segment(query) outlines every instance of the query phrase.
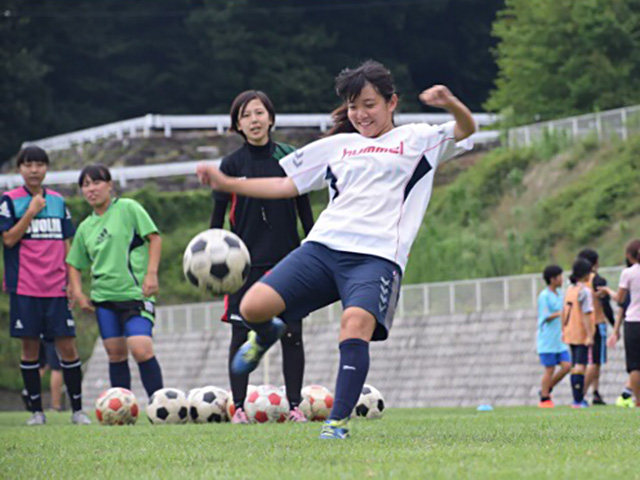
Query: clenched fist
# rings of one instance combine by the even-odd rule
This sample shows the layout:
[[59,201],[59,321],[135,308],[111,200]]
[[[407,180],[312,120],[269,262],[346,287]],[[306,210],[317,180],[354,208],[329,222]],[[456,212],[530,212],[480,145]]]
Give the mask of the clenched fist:
[[420,101],[429,106],[446,109],[454,105],[458,100],[445,85],[435,85],[430,88],[423,91],[419,96]]

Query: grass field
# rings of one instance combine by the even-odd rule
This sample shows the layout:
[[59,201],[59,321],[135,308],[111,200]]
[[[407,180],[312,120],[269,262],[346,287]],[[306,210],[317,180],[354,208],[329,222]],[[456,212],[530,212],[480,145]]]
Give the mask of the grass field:
[[0,413],[0,478],[118,478],[249,478],[264,479],[395,478],[403,480],[417,478],[537,478],[639,478],[638,447],[640,436],[640,410],[607,407],[576,411],[565,407],[548,410],[523,407],[497,409],[493,412],[477,412],[471,409],[390,409],[384,419],[378,421],[352,420],[352,437],[345,441],[319,441],[319,424],[282,424],[239,426],[229,424],[213,425],[151,426],[144,417],[133,427],[73,426],[69,424],[69,413],[49,414],[46,427],[25,427],[26,413]]

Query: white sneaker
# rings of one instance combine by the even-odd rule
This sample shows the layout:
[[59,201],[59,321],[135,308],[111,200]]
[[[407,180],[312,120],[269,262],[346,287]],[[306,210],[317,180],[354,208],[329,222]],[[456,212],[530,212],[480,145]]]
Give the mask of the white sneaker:
[[80,410],[79,411],[75,411],[72,415],[71,420],[73,424],[84,425],[89,425],[92,423],[91,421],[84,411]]
[[26,425],[32,426],[43,425],[46,423],[46,418],[44,414],[45,413],[38,411],[40,412],[34,412],[29,420],[27,420]]

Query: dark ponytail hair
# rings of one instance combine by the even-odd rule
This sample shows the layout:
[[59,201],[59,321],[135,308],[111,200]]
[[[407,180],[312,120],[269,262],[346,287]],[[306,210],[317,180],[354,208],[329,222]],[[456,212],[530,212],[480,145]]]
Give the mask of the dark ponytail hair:
[[81,188],[87,175],[92,181],[103,181],[108,182],[112,180],[111,174],[108,168],[101,164],[92,164],[84,167],[80,173],[78,181],[78,184]]
[[587,260],[583,258],[577,258],[573,264],[571,276],[569,278],[571,283],[575,285],[580,279],[586,276],[591,273],[592,268],[592,264]]
[[630,241],[627,245],[626,250],[627,255],[637,261],[635,262],[640,262],[640,239],[635,239]]
[[353,133],[357,131],[348,118],[348,103],[356,99],[360,94],[363,88],[369,83],[388,103],[396,92],[392,76],[389,70],[378,62],[371,60],[367,60],[355,69],[346,68],[340,72],[335,81],[335,87],[337,95],[343,100],[343,104],[334,110],[331,114],[334,125],[328,133],[328,136],[340,133]]

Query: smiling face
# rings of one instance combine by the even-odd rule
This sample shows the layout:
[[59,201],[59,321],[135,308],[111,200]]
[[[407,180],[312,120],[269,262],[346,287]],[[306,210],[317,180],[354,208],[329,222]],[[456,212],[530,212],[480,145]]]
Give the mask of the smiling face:
[[269,140],[269,132],[272,125],[273,121],[267,109],[260,99],[254,98],[246,104],[245,108],[240,111],[238,116],[237,127],[238,131],[242,132],[249,143],[258,146],[266,145]]
[[39,191],[46,175],[48,166],[46,162],[32,161],[25,161],[19,165],[19,172],[23,178],[25,184],[30,191]]
[[112,182],[99,179],[95,180],[91,179],[87,174],[84,179],[81,187],[83,196],[89,204],[94,210],[103,210],[109,204],[111,197]]
[[349,120],[358,132],[362,135],[369,138],[375,138],[384,134],[393,129],[393,113],[397,105],[398,99],[394,93],[388,102],[371,84],[367,83],[356,98],[347,103],[347,112]]

